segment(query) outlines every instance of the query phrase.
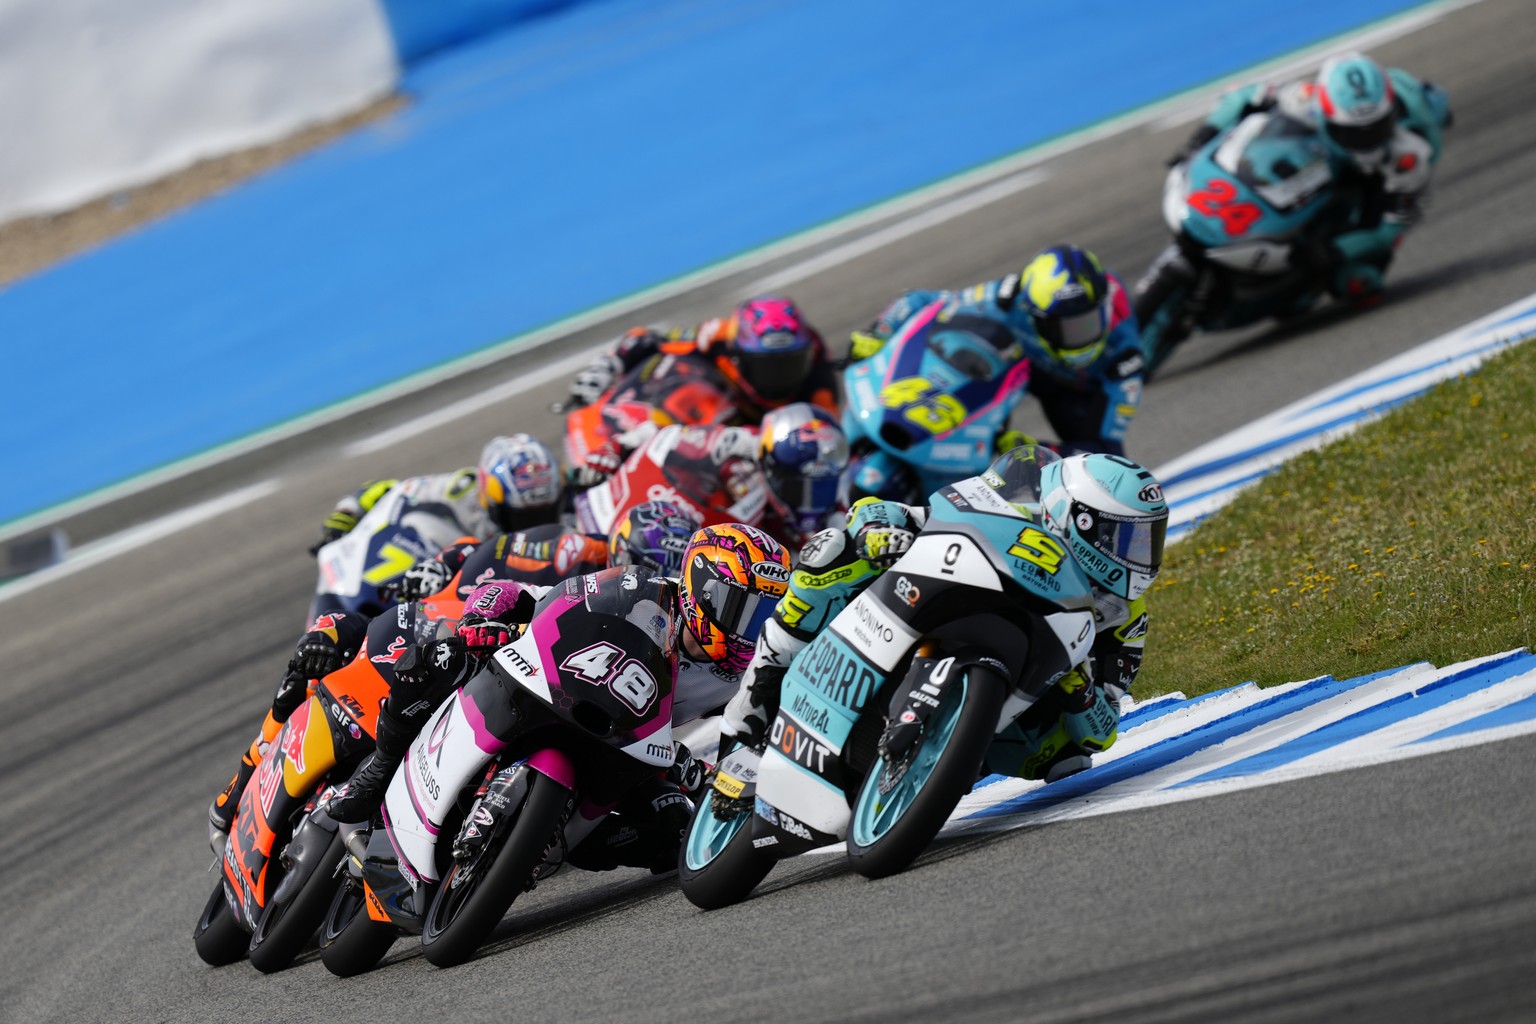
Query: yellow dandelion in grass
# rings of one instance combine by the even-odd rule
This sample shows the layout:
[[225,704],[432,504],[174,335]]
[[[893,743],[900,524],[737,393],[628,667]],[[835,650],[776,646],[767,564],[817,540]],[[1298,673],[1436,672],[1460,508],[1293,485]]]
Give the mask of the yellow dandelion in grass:
[[1269,594],[1273,595],[1279,593],[1279,588],[1272,587],[1269,591]]
[[1396,550],[1396,546],[1390,546],[1385,548],[1383,554],[1390,554]]

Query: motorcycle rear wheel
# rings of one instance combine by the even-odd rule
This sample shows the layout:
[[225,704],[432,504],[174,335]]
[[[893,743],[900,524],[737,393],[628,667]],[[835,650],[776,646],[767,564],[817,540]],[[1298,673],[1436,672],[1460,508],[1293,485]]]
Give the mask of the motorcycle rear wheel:
[[686,898],[702,910],[718,909],[742,901],[757,887],[773,868],[777,859],[753,847],[751,822],[754,815],[748,810],[723,821],[715,817],[713,808],[716,792],[711,788],[705,795],[690,822],[679,851],[679,883]]
[[273,901],[265,908],[249,941],[248,953],[252,966],[265,974],[282,970],[299,954],[325,918],[332,897],[335,869],[346,853],[342,838],[338,832],[310,873],[290,899],[280,903]]
[[[968,667],[958,687],[952,687],[928,721],[904,772],[895,775],[885,761],[879,759],[865,778],[854,804],[847,840],[847,855],[854,870],[869,878],[881,878],[902,871],[926,849],[960,801],[972,788],[997,723],[1008,688],[1001,678],[975,665]],[[880,793],[880,782],[888,781],[888,792]]]
[[453,966],[468,960],[505,914],[530,879],[561,823],[570,791],[542,774],[533,773],[527,798],[501,845],[488,844],[478,856],[466,861],[455,861],[441,882],[423,921],[423,955],[437,967]]
[[369,918],[363,893],[355,885],[343,883],[335,894],[320,930],[319,942],[323,964],[330,973],[339,977],[350,977],[372,970],[387,953],[398,935],[394,925]]
[[222,874],[210,896],[194,929],[193,938],[198,955],[205,962],[213,966],[221,966],[236,962],[244,957],[250,938],[239,922],[234,910],[227,901]]

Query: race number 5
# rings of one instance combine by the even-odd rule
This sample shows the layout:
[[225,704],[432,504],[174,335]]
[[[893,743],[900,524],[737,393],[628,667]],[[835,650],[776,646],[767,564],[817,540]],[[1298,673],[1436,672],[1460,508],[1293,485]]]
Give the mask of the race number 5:
[[1066,550],[1055,538],[1031,526],[1021,530],[1013,545],[1008,548],[1007,554],[1021,559],[1040,568],[1043,572],[1053,575],[1058,571],[1061,563],[1066,556]]

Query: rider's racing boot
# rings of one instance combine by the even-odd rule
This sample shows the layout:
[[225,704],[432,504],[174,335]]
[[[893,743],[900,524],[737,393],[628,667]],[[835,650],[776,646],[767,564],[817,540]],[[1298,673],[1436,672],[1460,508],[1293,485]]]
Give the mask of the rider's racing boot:
[[269,711],[263,725],[261,733],[242,755],[237,771],[226,787],[213,799],[208,812],[209,837],[210,845],[215,853],[221,855],[241,797],[268,745],[282,726]]
[[390,700],[381,705],[376,727],[376,750],[363,760],[350,779],[342,796],[332,799],[325,811],[340,823],[370,820],[381,802],[392,776],[403,760],[416,733],[416,723],[399,718],[390,711]]

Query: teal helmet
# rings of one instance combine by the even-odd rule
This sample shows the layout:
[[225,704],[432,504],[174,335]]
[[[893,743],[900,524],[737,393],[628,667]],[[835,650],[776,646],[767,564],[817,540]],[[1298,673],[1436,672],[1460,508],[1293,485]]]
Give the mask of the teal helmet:
[[1356,51],[1329,58],[1320,68],[1315,94],[1323,132],[1329,143],[1341,154],[1369,171],[1386,163],[1388,145],[1396,126],[1396,108],[1391,80],[1373,60]]
[[1053,246],[1038,254],[1022,271],[1019,279],[1020,309],[1027,314],[1033,331],[1052,358],[1064,367],[1075,370],[1091,365],[1104,351],[1109,331],[1110,308],[1108,276],[1094,254],[1075,246]]
[[1122,456],[1096,453],[1071,456],[1045,465],[1041,471],[1042,511],[1045,525],[1064,541],[1085,573],[1103,589],[1131,601],[1145,592],[1158,575],[1166,536],[1168,509],[1159,482],[1149,470]]

